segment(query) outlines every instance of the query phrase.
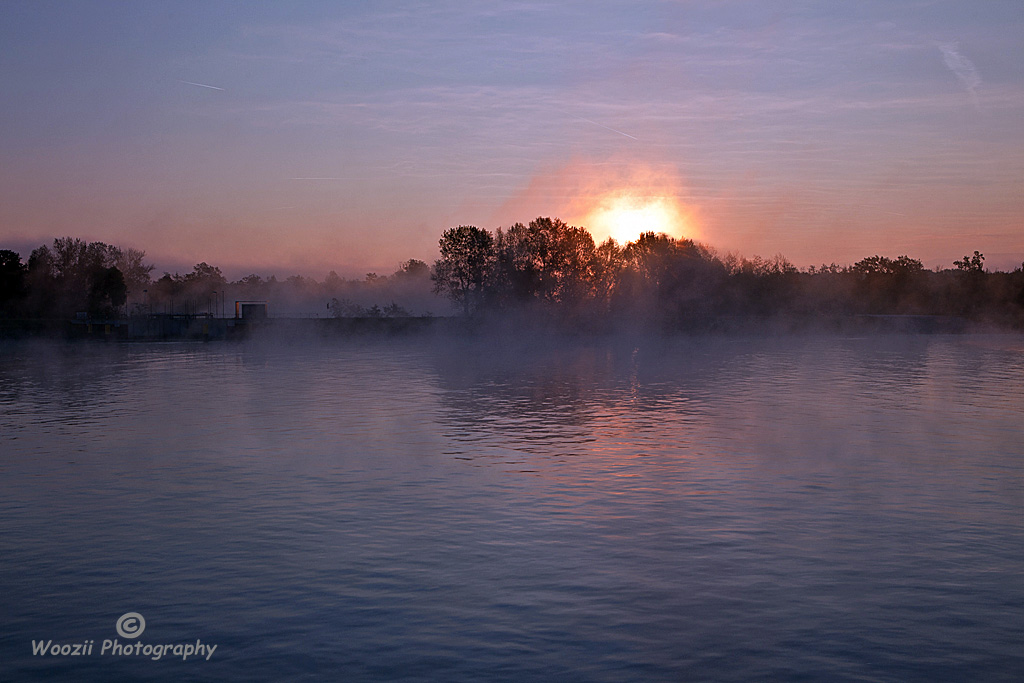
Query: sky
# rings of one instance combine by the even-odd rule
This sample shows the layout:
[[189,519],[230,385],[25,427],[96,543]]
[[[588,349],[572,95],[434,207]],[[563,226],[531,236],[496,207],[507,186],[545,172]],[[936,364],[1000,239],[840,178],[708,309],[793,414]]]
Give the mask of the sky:
[[936,268],[979,249],[991,268],[1010,269],[1024,262],[1024,4],[1020,0],[801,2],[678,1],[336,2],[132,2],[5,0],[0,4],[0,244],[23,254],[64,234],[144,250],[160,274],[207,261],[234,278],[253,271],[266,276],[390,273],[405,259],[434,260],[441,232],[459,224],[493,229],[552,215],[607,237],[609,211],[624,203],[650,219],[650,227],[746,256],[783,254],[798,266],[852,263],[868,255],[911,255]]

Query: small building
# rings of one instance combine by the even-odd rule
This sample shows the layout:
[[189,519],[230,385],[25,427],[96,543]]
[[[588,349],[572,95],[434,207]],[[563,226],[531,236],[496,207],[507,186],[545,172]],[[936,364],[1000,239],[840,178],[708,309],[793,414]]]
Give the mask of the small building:
[[268,301],[243,301],[235,300],[235,319],[250,321],[254,321],[265,320],[268,316]]

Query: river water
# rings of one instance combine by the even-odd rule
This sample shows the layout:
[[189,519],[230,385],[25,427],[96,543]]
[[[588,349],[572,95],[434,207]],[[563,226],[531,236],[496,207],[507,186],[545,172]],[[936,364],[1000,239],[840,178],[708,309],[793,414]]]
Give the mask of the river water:
[[[413,680],[446,681],[792,680],[853,681],[1020,680],[1024,667],[1024,337],[1017,335],[741,338],[491,339],[425,338],[190,344],[4,343],[0,348],[0,579],[4,628],[0,637],[0,680]],[[44,644],[82,645],[83,655],[32,654]]]

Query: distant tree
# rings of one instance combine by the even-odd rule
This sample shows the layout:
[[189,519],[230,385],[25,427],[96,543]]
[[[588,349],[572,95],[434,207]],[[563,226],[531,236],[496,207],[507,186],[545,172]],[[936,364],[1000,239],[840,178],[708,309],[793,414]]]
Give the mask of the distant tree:
[[849,272],[856,282],[854,295],[859,310],[871,313],[919,313],[926,309],[924,276],[926,272],[921,261],[902,255],[894,259],[876,255],[861,260],[850,267]]
[[331,270],[325,278],[322,286],[325,292],[331,294],[339,292],[343,285],[344,281],[336,272]]
[[919,273],[924,270],[922,262],[904,255],[894,259],[876,255],[863,259],[851,266],[851,272],[865,276],[880,275],[886,276],[890,275],[901,276]]
[[[30,257],[27,281],[30,291],[29,309],[33,315],[66,317],[79,312],[88,312],[113,307],[111,296],[116,300],[120,298],[119,288],[113,284],[117,278],[110,271],[124,254],[120,249],[100,242],[87,242],[79,238],[64,237],[55,239],[50,247],[43,246],[33,251]],[[120,280],[124,285],[124,278],[118,269]]]
[[160,311],[160,305],[166,306],[166,312],[175,312],[175,305],[183,299],[185,291],[184,277],[176,273],[173,275],[165,271],[160,278],[153,282],[149,288],[148,305],[150,310]]
[[176,273],[173,275],[165,271],[161,277],[153,283],[154,288],[162,293],[175,294],[182,288],[183,277]]
[[344,299],[332,298],[328,304],[328,308],[332,317],[337,318],[365,317],[368,311],[363,307],[348,299]]
[[264,281],[258,274],[252,273],[241,278],[233,284],[241,289],[244,296],[252,298],[260,296],[265,285]]
[[445,295],[462,308],[465,315],[469,316],[479,304],[494,267],[495,259],[494,239],[488,231],[472,226],[459,226],[445,231],[439,242],[441,258],[435,262],[432,278],[434,282],[434,291]]
[[210,313],[213,309],[214,292],[223,292],[227,282],[220,269],[205,262],[195,265],[192,272],[186,274],[181,280],[183,291],[185,308],[187,312],[195,313],[203,309]]
[[985,256],[978,251],[974,251],[973,256],[966,256],[962,259],[954,261],[960,279],[960,290],[954,298],[958,301],[960,313],[974,317],[980,314],[986,303],[986,287],[988,279],[984,266]]
[[204,290],[209,289],[214,289],[226,285],[227,281],[218,267],[212,266],[204,262],[195,265],[192,272],[184,275],[184,283],[192,288],[196,288]]
[[401,278],[428,278],[430,275],[430,267],[423,261],[414,259],[410,259],[400,264],[399,269],[395,272],[395,276]]
[[151,281],[151,273],[154,268],[152,264],[144,264],[145,251],[132,248],[115,248],[112,265],[122,273],[128,292],[138,292],[148,287]]
[[976,250],[972,256],[966,256],[961,260],[955,260],[954,264],[959,271],[966,273],[984,273],[984,262],[985,258],[983,254]]
[[809,266],[807,270],[808,274],[813,275],[836,275],[843,272],[843,268],[834,262],[828,265],[824,264],[816,268],[814,265]]
[[382,311],[384,317],[394,318],[397,317],[407,317],[411,314],[407,310],[398,305],[394,301],[391,304],[384,307]]

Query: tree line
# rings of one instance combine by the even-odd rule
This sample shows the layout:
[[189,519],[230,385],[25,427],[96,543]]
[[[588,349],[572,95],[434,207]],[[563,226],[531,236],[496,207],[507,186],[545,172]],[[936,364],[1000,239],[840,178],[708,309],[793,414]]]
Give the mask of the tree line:
[[493,232],[473,226],[460,226],[444,231],[439,243],[441,258],[435,262],[432,275],[436,291],[447,296],[468,316],[527,309],[532,314],[582,322],[606,320],[630,321],[696,329],[712,326],[728,317],[761,318],[784,316],[831,318],[862,314],[956,316],[1000,324],[1021,325],[1024,321],[1024,265],[1011,272],[988,272],[984,266],[984,255],[978,252],[953,262],[951,269],[927,270],[920,261],[904,255],[893,258],[875,255],[848,266],[826,265],[799,270],[781,255],[768,259],[719,254],[700,242],[647,232],[623,246],[610,239],[598,245],[584,228],[571,226],[556,218],[539,217],[526,225],[520,223]]
[[32,251],[26,263],[14,250],[0,250],[0,318],[43,319],[107,319],[146,314],[234,315],[233,300],[268,300],[280,314],[329,317],[387,317],[409,315],[408,309],[390,300],[394,297],[422,308],[426,300],[437,302],[431,291],[430,266],[416,259],[405,260],[391,276],[369,272],[361,279],[344,279],[332,270],[323,280],[294,275],[281,280],[252,273],[230,282],[218,267],[201,261],[189,273],[164,273],[160,278],[152,278],[153,265],[145,262],[145,252],[65,236]]
[[979,251],[952,262],[952,268],[929,270],[910,256],[870,256],[848,266],[826,265],[799,270],[781,255],[768,259],[720,253],[697,241],[648,232],[623,245],[609,239],[598,245],[588,231],[554,218],[542,217],[492,231],[465,225],[445,230],[439,241],[440,257],[431,265],[416,259],[405,260],[392,275],[367,274],[360,280],[345,280],[332,271],[322,281],[295,275],[282,280],[251,274],[230,283],[218,268],[202,262],[186,274],[166,273],[154,280],[144,251],[64,236],[33,250],[25,264],[17,252],[0,249],[0,317],[66,319],[77,317],[110,318],[143,313],[219,313],[228,299],[270,300],[272,304],[306,302],[307,308],[293,308],[293,314],[338,317],[390,317],[407,315],[416,307],[422,315],[434,294],[445,296],[464,317],[523,315],[589,326],[616,321],[698,329],[732,317],[751,319],[785,316],[828,318],[862,314],[956,316],[1004,325],[1024,326],[1024,270],[989,272]]

